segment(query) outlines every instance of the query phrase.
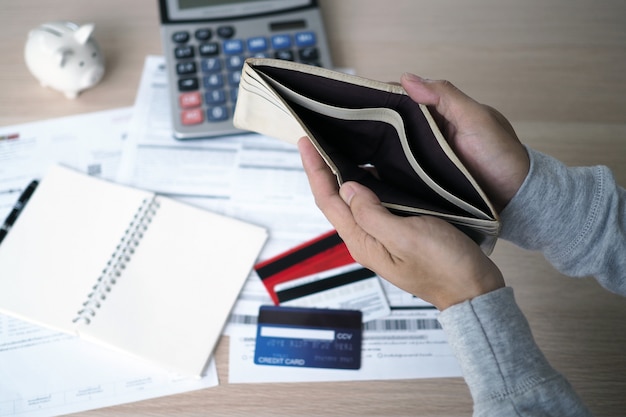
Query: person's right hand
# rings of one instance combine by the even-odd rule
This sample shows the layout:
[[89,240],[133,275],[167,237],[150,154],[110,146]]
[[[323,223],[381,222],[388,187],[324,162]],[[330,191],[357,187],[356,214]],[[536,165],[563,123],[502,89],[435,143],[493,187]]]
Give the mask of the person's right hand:
[[418,103],[428,106],[446,138],[455,152],[478,182],[490,199],[498,212],[502,211],[521,186],[529,171],[529,160],[527,152],[517,137],[511,125],[505,117],[495,109],[477,102],[459,90],[449,82],[426,80],[412,74],[405,73],[401,79],[401,84],[412,99]]

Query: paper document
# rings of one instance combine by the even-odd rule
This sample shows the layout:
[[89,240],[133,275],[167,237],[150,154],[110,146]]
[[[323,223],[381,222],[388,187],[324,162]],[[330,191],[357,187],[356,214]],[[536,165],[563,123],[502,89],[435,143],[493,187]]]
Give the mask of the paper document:
[[4,219],[22,191],[32,179],[41,177],[50,165],[59,163],[94,176],[113,180],[118,172],[123,142],[126,137],[129,123],[132,113],[132,108],[119,108],[110,110],[10,126],[0,127],[0,219]]
[[[71,336],[46,329],[0,314],[0,416],[44,417],[71,413],[215,386],[219,383],[213,361],[202,379],[185,378],[130,358],[126,355],[109,350]],[[0,127],[0,218],[6,216],[24,188],[33,178],[40,177],[50,164],[61,163],[86,173],[108,179],[116,178],[122,150],[132,112],[131,107],[111,110],[11,126]]]
[[164,372],[162,368],[150,365],[133,359],[129,356],[65,334],[38,327],[11,317],[0,315],[0,416],[41,417],[61,415],[211,387],[218,385],[217,373],[212,360],[206,376],[200,379]]
[[461,371],[457,361],[447,342],[446,337],[436,318],[438,311],[434,309],[399,310],[393,310],[391,316],[366,323],[363,332],[361,368],[357,370],[319,369],[296,367],[282,367],[258,365],[254,363],[256,326],[240,326],[234,329],[230,336],[229,383],[254,383],[328,381],[373,380],[455,377],[461,376]]

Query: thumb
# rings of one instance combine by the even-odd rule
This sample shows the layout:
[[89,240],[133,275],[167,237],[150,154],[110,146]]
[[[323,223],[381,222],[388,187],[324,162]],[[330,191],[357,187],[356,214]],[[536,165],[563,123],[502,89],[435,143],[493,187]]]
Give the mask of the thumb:
[[401,84],[407,93],[415,102],[426,105],[436,106],[439,102],[440,99],[438,91],[433,86],[433,82],[411,73],[404,73],[401,77]]
[[469,104],[472,105],[478,104],[449,81],[433,80],[424,79],[414,74],[406,73],[401,76],[401,83],[406,92],[415,102],[434,107],[439,114],[449,121],[455,120],[458,113],[457,109]]
[[387,208],[383,206],[380,200],[375,193],[368,188],[356,182],[346,182],[341,187],[339,191],[342,198],[349,206],[353,216],[354,220],[363,231],[377,240],[384,244],[389,244],[387,236],[397,236],[403,229],[401,218],[392,214]]
[[359,183],[354,181],[347,181],[340,186],[339,193],[344,202],[354,210],[360,210],[379,206],[383,208],[381,201],[373,191]]

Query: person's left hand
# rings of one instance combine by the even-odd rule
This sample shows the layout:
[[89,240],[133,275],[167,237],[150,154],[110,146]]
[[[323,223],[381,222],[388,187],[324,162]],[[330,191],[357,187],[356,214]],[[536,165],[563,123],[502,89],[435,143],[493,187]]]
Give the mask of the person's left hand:
[[447,222],[431,216],[400,217],[389,212],[372,191],[355,182],[345,182],[339,190],[336,178],[307,137],[299,139],[298,145],[304,166],[317,205],[335,228],[346,244],[354,260],[402,289],[433,304],[440,310],[504,286],[504,280],[500,271],[472,240]]

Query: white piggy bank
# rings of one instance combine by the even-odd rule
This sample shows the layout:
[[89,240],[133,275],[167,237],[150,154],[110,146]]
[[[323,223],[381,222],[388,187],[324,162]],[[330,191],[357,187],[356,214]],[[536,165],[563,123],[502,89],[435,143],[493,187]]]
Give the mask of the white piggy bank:
[[94,24],[87,24],[80,26],[71,22],[60,21],[43,24],[29,32],[25,48],[25,58],[26,64],[31,73],[38,79],[42,86],[49,87],[64,93],[67,98],[76,98],[80,91],[94,86],[102,79],[104,72],[104,60],[101,52],[97,44],[91,36],[94,28]]

